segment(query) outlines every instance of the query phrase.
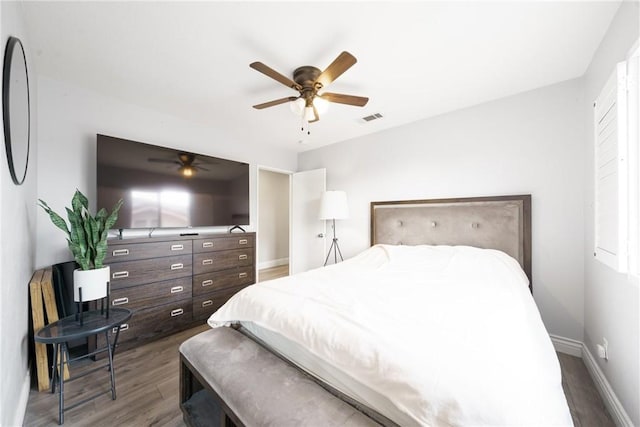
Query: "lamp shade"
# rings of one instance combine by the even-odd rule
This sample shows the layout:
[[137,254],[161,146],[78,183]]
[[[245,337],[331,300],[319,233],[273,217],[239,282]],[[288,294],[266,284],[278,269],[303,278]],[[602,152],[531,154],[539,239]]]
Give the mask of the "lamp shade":
[[342,191],[327,191],[322,194],[320,209],[319,219],[323,220],[332,219],[347,219],[349,215],[346,192]]

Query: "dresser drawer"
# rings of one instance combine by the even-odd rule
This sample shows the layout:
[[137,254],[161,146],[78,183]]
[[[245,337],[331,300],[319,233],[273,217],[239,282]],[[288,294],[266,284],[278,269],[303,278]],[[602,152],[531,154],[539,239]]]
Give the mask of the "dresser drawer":
[[239,234],[236,236],[214,237],[199,239],[195,239],[193,242],[193,249],[194,253],[198,253],[223,250],[238,249],[248,247],[254,247],[254,234]]
[[245,287],[242,286],[208,294],[206,295],[193,298],[193,320],[205,320],[226,302],[236,293]]
[[166,280],[190,276],[192,275],[192,255],[183,255],[181,256],[176,256],[134,261],[120,262],[110,265],[111,281],[111,289],[113,290],[125,287]]
[[207,273],[194,276],[192,284],[193,296],[198,296],[218,290],[226,288],[252,284],[255,282],[254,277],[254,269],[253,264],[245,267],[240,267],[236,269]]
[[[190,324],[193,318],[192,313],[193,305],[192,300],[188,299],[172,303],[145,309],[137,310],[133,312],[132,316],[127,323],[122,325],[119,337],[117,342],[124,344],[134,341],[143,342],[156,337],[168,334],[175,330],[180,329]],[[100,348],[105,345],[105,341],[104,334],[100,333],[97,338],[97,344]],[[115,330],[110,333],[115,333]]]
[[214,252],[193,254],[193,273],[197,275],[204,273],[229,269],[235,267],[249,266],[253,265],[253,248],[248,248],[244,249]]
[[192,280],[189,276],[176,279],[165,281],[117,289],[112,290],[110,294],[111,306],[113,307],[118,306],[130,309],[136,309],[164,304],[181,300],[192,296]]
[[118,244],[113,244],[108,246],[107,253],[104,264],[108,264],[117,262],[137,260],[180,255],[192,253],[192,240],[181,240],[179,241],[171,241],[127,244],[117,240]]

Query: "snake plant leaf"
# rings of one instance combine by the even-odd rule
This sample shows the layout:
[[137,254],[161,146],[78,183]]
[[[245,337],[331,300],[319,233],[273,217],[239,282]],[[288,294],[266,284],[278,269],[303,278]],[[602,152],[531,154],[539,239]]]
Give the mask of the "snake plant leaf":
[[82,218],[72,210],[66,207],[67,216],[69,220],[71,230],[70,235],[71,233],[71,240],[78,243],[82,240],[84,240],[84,231],[81,219]]
[[106,222],[106,220],[108,216],[108,212],[103,208],[97,213],[96,218],[98,226],[98,232],[101,238],[104,231],[108,231],[109,230],[105,228]]
[[105,239],[101,239],[96,246],[95,264],[95,268],[102,268],[104,259],[106,257],[107,247],[107,240]]
[[79,245],[75,242],[68,240],[68,244],[69,248],[74,255],[74,258],[80,266],[82,270],[90,270],[89,262],[89,258],[85,256],[80,256],[80,250]]
[[124,202],[119,199],[110,215],[104,208],[100,209],[94,217],[90,214],[88,207],[88,199],[77,189],[72,199],[72,208],[65,208],[69,222],[69,228],[63,218],[56,213],[43,201],[39,199],[40,205],[50,217],[55,226],[65,231],[69,248],[75,259],[83,270],[102,268],[107,249],[108,230],[117,222],[118,212]]
[[[100,230],[101,226],[99,220],[91,217],[88,217],[91,231],[91,235],[90,239],[91,241],[92,259],[94,263],[94,268],[100,268],[95,265],[97,264],[102,264],[103,257],[99,261],[99,247],[101,240]],[[105,242],[106,245],[106,239]]]
[[88,233],[87,232],[88,237],[89,245],[94,248],[95,248],[95,243],[97,242],[98,238],[98,225],[96,219],[90,216],[89,215],[86,219],[86,224],[90,225],[89,226]]
[[106,255],[107,245],[108,230],[114,225],[117,220],[119,211],[123,203],[121,198],[114,206],[111,213],[107,217],[106,214],[107,214],[106,210],[102,209],[98,212],[97,216],[103,217],[102,212],[104,210],[104,222],[101,228],[100,244],[96,246],[96,256],[95,261],[101,265]]
[[92,238],[91,221],[91,217],[88,217],[83,221],[82,226],[83,224],[84,233],[86,241],[87,252],[90,259],[94,257],[92,255],[94,251]]
[[59,228],[66,233],[69,238],[72,238],[68,227],[66,221],[55,212],[49,208],[49,206],[43,201],[39,199],[40,205],[38,206],[42,207],[49,216],[52,222],[55,226]]
[[[72,200],[72,206],[74,206],[74,211],[75,209],[74,201],[84,208],[87,212],[89,208],[89,204],[88,199],[83,193],[81,193],[77,188]],[[82,211],[81,207],[79,211]]]
[[96,218],[104,224],[104,220],[107,218],[108,214],[105,208],[101,208],[98,212],[97,211]]
[[107,230],[111,228],[115,223],[116,222],[118,217],[118,213],[123,203],[123,199],[120,199],[114,206],[111,213],[107,218],[105,221],[105,229]]
[[77,215],[81,216],[82,214],[84,205],[83,204],[83,197],[79,191],[77,189],[72,198],[71,205],[72,209]]

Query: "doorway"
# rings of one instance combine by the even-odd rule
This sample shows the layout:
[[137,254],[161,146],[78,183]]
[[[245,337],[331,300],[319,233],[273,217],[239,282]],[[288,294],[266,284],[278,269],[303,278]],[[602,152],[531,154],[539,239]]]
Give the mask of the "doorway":
[[269,280],[289,275],[290,231],[290,181],[291,173],[262,167],[258,167],[258,245],[257,249],[258,269],[258,282]]

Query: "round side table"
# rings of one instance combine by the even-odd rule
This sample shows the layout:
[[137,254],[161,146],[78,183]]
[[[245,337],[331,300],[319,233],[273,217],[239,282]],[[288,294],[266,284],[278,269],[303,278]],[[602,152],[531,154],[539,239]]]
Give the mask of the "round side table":
[[[110,390],[113,400],[116,400],[115,377],[113,366],[113,360],[121,325],[130,319],[132,314],[131,310],[120,308],[110,308],[107,312],[101,312],[100,310],[84,312],[82,325],[76,315],[64,318],[50,324],[36,332],[34,338],[36,342],[53,345],[53,361],[51,367],[51,393],[55,393],[56,380],[59,388],[59,424],[64,424],[64,411],[68,410],[87,402],[103,394],[102,392],[65,407],[64,402],[64,383],[80,377],[94,371],[108,367],[110,376]],[[86,358],[105,351],[108,352],[108,365],[101,364],[74,377],[64,380],[63,375],[64,364]],[[67,342],[84,338],[102,333],[106,336],[106,346],[69,360]]]

